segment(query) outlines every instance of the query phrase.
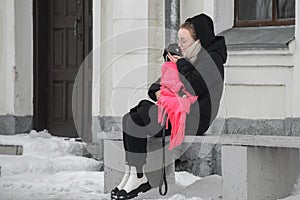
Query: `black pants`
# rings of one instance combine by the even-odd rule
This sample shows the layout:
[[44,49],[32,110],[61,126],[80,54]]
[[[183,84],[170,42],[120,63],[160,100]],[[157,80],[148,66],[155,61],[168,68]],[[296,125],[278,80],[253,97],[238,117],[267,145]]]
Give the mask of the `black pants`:
[[[142,100],[137,106],[131,109],[129,113],[125,114],[123,118],[123,142],[125,150],[125,160],[127,164],[131,166],[135,166],[139,168],[146,164],[147,150],[147,137],[161,137],[162,135],[163,127],[158,122],[158,110],[157,106],[153,103],[147,100]],[[166,136],[171,134],[171,125],[169,122],[168,128],[165,132]]]

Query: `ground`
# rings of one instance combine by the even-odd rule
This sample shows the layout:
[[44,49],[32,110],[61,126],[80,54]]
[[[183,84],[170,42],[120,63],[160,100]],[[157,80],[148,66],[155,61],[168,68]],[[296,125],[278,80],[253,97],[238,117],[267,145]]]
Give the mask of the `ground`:
[[[0,200],[58,200],[62,199],[67,200],[95,200],[110,199],[108,194],[103,193],[104,183],[104,176],[103,172],[99,171],[102,167],[103,163],[94,159],[83,157],[85,144],[66,138],[54,137],[46,131],[39,132],[33,131],[29,134],[23,134],[11,136],[0,136],[0,144],[18,144],[23,145],[24,150],[23,155],[19,156],[11,155],[0,155],[1,176],[0,179]],[[159,196],[157,187],[140,196],[136,199],[158,199],[181,200],[214,200],[221,199],[222,187],[222,177],[216,175],[203,178],[197,177],[186,172],[177,172],[175,175],[176,183],[170,184],[168,195],[164,197]],[[295,185],[293,195],[283,200],[296,200],[300,199],[300,195],[296,196],[300,191],[300,183]]]

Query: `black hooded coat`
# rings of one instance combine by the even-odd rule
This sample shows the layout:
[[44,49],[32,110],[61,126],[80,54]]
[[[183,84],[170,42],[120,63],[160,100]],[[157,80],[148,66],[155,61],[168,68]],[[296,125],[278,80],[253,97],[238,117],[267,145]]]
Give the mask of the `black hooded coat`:
[[[203,135],[207,130],[212,122],[216,117],[218,112],[224,85],[224,64],[227,58],[227,51],[224,37],[220,36],[215,36],[213,22],[211,18],[204,14],[201,14],[185,20],[188,22],[192,23],[195,28],[197,36],[200,41],[202,47],[194,64],[191,64],[187,59],[182,58],[177,61],[177,65],[181,80],[184,84],[186,88],[190,93],[198,96],[198,101],[192,105],[191,110],[186,119],[186,135]],[[148,95],[152,100],[157,101],[155,93],[160,89],[160,78],[156,82],[151,85],[148,91]]]

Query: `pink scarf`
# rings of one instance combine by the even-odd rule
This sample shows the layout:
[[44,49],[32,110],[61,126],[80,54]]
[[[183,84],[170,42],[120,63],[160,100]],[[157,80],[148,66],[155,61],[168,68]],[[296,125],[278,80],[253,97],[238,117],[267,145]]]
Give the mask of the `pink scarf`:
[[[168,120],[170,120],[172,126],[170,142],[168,150],[171,150],[182,143],[185,135],[185,130],[186,114],[190,112],[190,108],[191,104],[195,103],[198,97],[199,96],[194,96],[187,92],[183,84],[180,79],[178,70],[176,64],[172,62],[165,62],[162,66],[161,74],[160,91],[160,97],[157,102],[158,108],[158,123],[163,125],[164,119],[167,113],[166,128],[168,130]],[[183,92],[184,96],[179,96],[178,93],[180,90]]]

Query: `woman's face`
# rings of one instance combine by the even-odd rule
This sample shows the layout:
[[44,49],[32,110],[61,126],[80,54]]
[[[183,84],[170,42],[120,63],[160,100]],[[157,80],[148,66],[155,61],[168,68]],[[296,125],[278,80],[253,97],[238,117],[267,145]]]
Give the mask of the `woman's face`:
[[191,46],[195,41],[192,37],[191,33],[189,32],[190,31],[184,28],[180,28],[182,29],[179,29],[178,34],[178,45],[180,48],[183,54],[186,52],[187,48]]

